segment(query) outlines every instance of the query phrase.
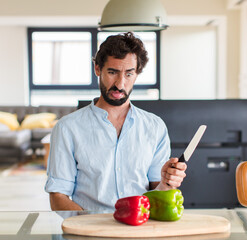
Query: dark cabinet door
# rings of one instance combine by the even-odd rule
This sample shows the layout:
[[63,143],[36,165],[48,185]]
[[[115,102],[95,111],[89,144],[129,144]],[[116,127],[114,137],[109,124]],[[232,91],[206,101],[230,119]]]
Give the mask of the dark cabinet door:
[[[191,158],[187,163],[188,167],[186,171],[187,175],[180,188],[184,197],[184,206],[188,208],[219,208],[224,207],[228,208],[239,207],[240,205],[237,198],[235,182],[235,173],[237,165],[244,160],[242,156],[243,151],[241,147],[221,147],[217,148],[197,148]],[[180,156],[184,149],[185,148],[172,148],[172,156]]]

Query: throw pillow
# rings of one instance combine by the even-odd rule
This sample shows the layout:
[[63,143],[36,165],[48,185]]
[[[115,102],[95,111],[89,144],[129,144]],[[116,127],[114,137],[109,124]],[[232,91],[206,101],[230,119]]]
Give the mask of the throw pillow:
[[19,123],[17,119],[17,115],[15,114],[10,113],[6,112],[0,112],[0,123],[5,124],[3,125],[9,126],[7,127],[11,130],[17,130],[19,127]]
[[52,127],[51,124],[56,118],[57,117],[56,114],[52,113],[37,113],[39,114],[34,114],[26,115],[24,119],[21,124],[21,128],[24,129],[45,128],[50,128]]
[[0,123],[0,133],[3,132],[10,131],[10,129],[7,125]]

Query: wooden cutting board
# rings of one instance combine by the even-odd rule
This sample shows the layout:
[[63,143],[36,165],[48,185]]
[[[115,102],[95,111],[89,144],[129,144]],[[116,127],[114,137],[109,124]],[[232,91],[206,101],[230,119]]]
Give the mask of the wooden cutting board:
[[184,214],[180,220],[173,222],[167,222],[157,221],[149,219],[146,223],[138,226],[132,226],[121,223],[117,221],[113,218],[113,214],[93,214],[91,215],[83,215],[71,217],[64,220],[62,224],[62,228],[64,233],[88,236],[101,237],[133,238],[150,237],[156,237],[179,236],[201,234],[228,232],[230,229],[230,222],[226,219],[222,217],[216,216],[205,215],[189,214]]

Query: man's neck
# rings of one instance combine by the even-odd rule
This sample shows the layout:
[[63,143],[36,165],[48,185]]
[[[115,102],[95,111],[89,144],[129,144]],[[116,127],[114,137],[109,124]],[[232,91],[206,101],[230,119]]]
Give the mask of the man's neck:
[[123,104],[120,106],[113,106],[108,103],[104,100],[102,96],[101,96],[95,105],[98,107],[103,109],[107,111],[108,113],[108,119],[113,125],[116,129],[116,131],[119,138],[121,131],[121,130],[128,112],[130,107],[130,103],[129,99]]
[[123,117],[125,118],[127,114],[130,107],[130,103],[129,99],[123,104],[119,106],[114,106],[106,102],[102,96],[100,96],[100,97],[96,103],[95,105],[98,107],[103,109],[108,112],[108,116],[111,118],[117,119]]

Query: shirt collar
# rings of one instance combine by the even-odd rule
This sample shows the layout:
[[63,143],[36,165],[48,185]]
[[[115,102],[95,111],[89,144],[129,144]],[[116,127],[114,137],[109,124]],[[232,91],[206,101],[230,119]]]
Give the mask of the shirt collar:
[[130,100],[130,111],[129,109],[130,114],[130,118],[134,119],[136,115],[136,108],[132,103]]
[[90,106],[93,112],[102,116],[102,118],[107,119],[108,115],[108,112],[107,111],[103,109],[98,107],[95,105],[99,98],[94,98],[91,103],[91,106]]
[[[91,108],[94,112],[99,114],[105,119],[107,119],[108,115],[108,112],[107,111],[103,109],[98,107],[95,105],[99,98],[94,98],[91,103]],[[134,117],[136,116],[136,111],[135,107],[136,108],[131,102],[130,100],[130,108],[126,117],[128,119],[133,119],[134,121]]]

